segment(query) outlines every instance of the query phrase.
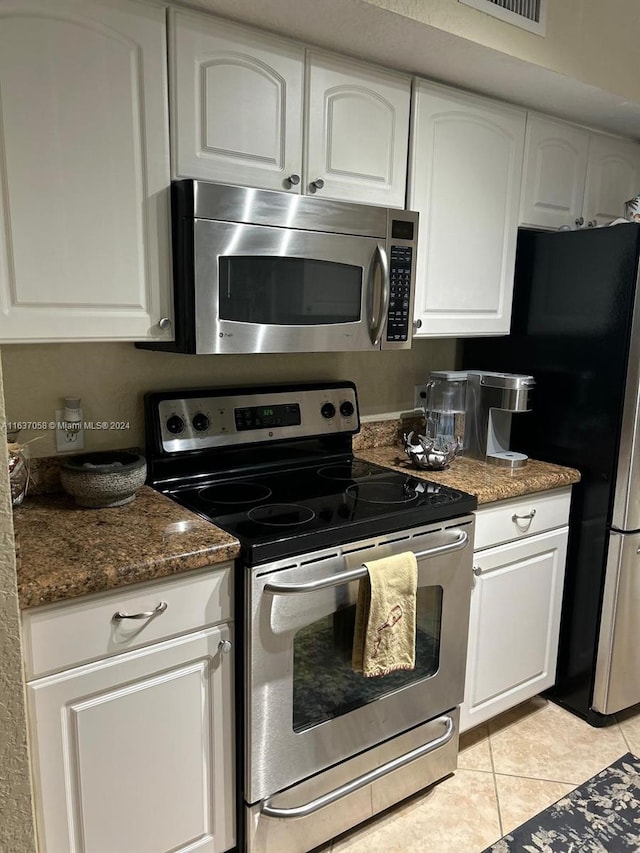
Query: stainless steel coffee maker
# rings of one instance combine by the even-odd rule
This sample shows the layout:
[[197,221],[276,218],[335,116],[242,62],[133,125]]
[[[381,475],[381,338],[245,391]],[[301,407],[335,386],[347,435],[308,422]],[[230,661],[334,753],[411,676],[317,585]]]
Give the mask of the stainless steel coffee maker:
[[525,465],[528,459],[527,455],[510,449],[511,420],[514,413],[530,411],[530,393],[535,385],[535,379],[530,375],[468,370],[467,375],[465,422],[464,455],[485,461],[492,464],[513,468]]

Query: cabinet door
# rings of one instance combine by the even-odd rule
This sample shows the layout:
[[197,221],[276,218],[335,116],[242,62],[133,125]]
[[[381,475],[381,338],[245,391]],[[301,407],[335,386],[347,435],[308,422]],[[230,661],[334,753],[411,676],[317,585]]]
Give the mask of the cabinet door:
[[171,123],[174,176],[182,178],[195,178],[300,193],[302,160],[302,96],[304,73],[304,49],[292,43],[208,17],[172,10],[170,14]]
[[170,317],[169,176],[165,25],[163,9],[127,0],[104,3],[93,0],[60,0],[45,5],[37,0],[7,0],[0,9],[0,156],[3,162],[0,213],[0,341],[171,338],[171,332],[158,327],[160,317]]
[[216,627],[28,683],[27,692],[34,760],[34,782],[40,850],[44,853],[151,853],[193,851],[216,853],[233,847],[233,756],[232,661],[217,648],[229,635],[228,626]]
[[436,336],[500,334],[509,333],[525,121],[525,112],[417,80],[414,91],[408,206],[420,213],[415,309],[414,315],[421,323],[417,336]]
[[474,557],[475,584],[472,594],[464,703],[461,708],[461,730],[466,730],[549,688],[555,682],[555,675],[568,526],[476,553]]
[[607,136],[603,134],[592,134],[590,142],[584,204],[584,220],[598,225],[605,225],[617,218],[625,216],[625,202],[640,193],[640,145],[631,141]]
[[528,226],[557,229],[563,226],[579,227],[583,209],[583,200],[589,142],[589,132],[581,128],[529,113],[527,120],[520,213],[520,224]]
[[[406,184],[410,102],[410,78],[314,52],[307,52],[307,67],[306,192],[315,193],[320,197],[404,208]],[[316,181],[322,182],[321,188],[316,186]]]

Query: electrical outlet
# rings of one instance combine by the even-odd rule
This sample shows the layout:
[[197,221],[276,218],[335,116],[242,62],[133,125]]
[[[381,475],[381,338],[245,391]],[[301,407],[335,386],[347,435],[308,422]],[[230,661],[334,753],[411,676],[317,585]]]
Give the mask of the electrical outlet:
[[426,383],[421,385],[414,385],[414,408],[419,409],[417,408],[423,409],[426,403]]
[[56,450],[60,453],[67,453],[76,452],[84,449],[84,432],[82,428],[69,430],[64,428],[64,410],[56,410]]

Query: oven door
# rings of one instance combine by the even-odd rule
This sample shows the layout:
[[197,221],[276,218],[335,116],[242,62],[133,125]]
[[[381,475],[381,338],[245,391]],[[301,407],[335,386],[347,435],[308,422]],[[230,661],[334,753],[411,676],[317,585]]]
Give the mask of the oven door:
[[197,219],[194,226],[195,296],[194,313],[196,353],[242,353],[371,350],[380,348],[389,302],[389,273],[384,241],[369,237],[352,236]]
[[[246,650],[246,734],[245,799],[252,804],[322,770],[456,707],[463,699],[472,568],[473,516],[460,519],[369,540],[255,569],[247,591],[248,639]],[[416,664],[414,671],[404,671],[369,679],[351,669],[351,656],[358,581],[351,580],[364,561],[410,550],[418,557]]]

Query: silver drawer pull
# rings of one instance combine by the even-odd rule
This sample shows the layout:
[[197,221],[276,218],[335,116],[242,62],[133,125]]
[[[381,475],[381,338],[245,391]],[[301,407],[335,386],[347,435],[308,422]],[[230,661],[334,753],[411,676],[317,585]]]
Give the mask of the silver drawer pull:
[[512,516],[512,521],[516,523],[520,521],[531,521],[536,514],[536,509],[534,508],[527,514],[522,514],[514,513]]
[[455,727],[452,719],[448,714],[431,721],[445,726],[444,733],[425,744],[418,747],[405,754],[400,756],[325,794],[305,804],[295,807],[276,807],[271,804],[271,798],[267,798],[262,805],[261,812],[267,816],[277,818],[296,818],[305,817],[359,789],[375,781],[446,744],[454,737]]
[[113,615],[112,620],[118,622],[127,619],[138,620],[149,619],[162,613],[167,609],[168,605],[165,601],[161,601],[154,610],[144,612],[135,614],[129,614],[118,611]]
[[221,640],[218,645],[218,649],[221,654],[229,654],[232,648],[232,644],[230,640]]

